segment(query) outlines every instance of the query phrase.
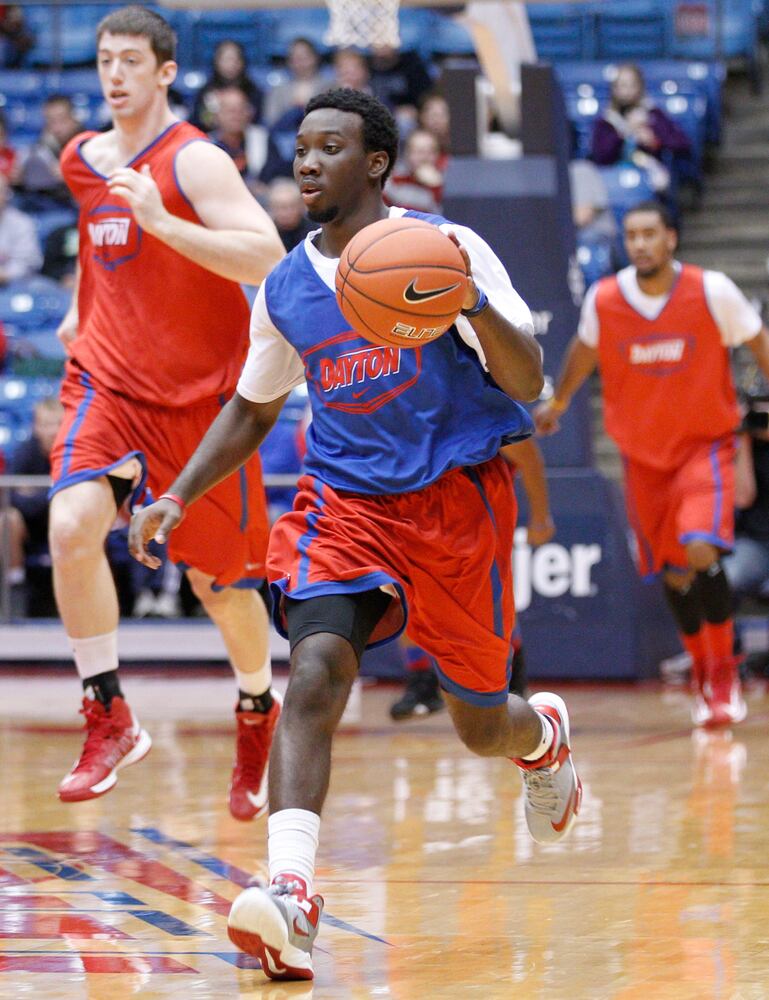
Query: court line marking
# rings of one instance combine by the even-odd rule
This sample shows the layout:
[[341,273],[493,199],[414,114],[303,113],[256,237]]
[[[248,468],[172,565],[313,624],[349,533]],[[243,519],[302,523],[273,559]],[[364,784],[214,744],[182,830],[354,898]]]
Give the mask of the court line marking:
[[[252,884],[252,877],[242,869],[199,849],[192,844],[171,837],[154,827],[131,828],[131,832],[144,837],[157,845],[172,847],[188,860],[215,874],[219,875],[242,887],[247,887]],[[328,913],[323,911],[321,921],[339,929],[390,947],[395,947],[390,942]]]

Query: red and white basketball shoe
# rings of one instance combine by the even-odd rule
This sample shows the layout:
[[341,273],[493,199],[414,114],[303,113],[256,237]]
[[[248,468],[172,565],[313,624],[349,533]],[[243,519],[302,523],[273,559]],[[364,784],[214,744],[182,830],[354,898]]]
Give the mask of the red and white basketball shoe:
[[302,879],[292,874],[284,874],[278,876],[269,887],[251,887],[244,890],[233,902],[228,918],[228,937],[239,949],[259,958],[264,972],[272,980],[311,980],[314,976],[311,951],[318,932],[324,901],[320,895],[307,896],[307,886]]
[[229,809],[234,818],[243,821],[249,821],[262,815],[267,810],[267,797],[268,761],[274,730],[281,711],[282,697],[272,690],[273,704],[267,713],[243,711],[236,712],[237,727],[236,746],[236,758],[234,763],[229,791]]
[[708,700],[706,688],[708,673],[708,666],[707,661],[694,659],[692,662],[690,687],[692,700],[691,705],[691,716],[693,724],[698,727],[708,724],[711,714],[711,709]]
[[539,713],[548,717],[555,725],[555,741],[543,757],[535,761],[513,760],[521,770],[525,789],[525,815],[528,828],[533,839],[540,844],[556,843],[567,834],[579,812],[582,799],[582,785],[574,766],[570,746],[569,716],[564,701],[558,696],[549,692],[539,692],[528,699],[531,706]]
[[710,663],[705,689],[709,713],[704,725],[709,728],[733,725],[744,720],[747,714],[747,707],[743,697],[738,667],[739,660],[733,656]]
[[58,794],[61,801],[68,802],[84,801],[101,796],[112,788],[117,780],[117,772],[120,768],[139,761],[148,753],[151,747],[151,739],[146,731],[141,728],[136,717],[122,697],[116,696],[112,700],[108,711],[100,701],[84,698],[81,712],[85,717],[86,739],[80,756],[59,785]]

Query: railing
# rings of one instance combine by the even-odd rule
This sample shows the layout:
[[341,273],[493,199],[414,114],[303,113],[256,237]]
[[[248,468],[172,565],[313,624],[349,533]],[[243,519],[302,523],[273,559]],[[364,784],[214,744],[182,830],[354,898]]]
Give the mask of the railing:
[[[27,488],[44,489],[50,486],[50,478],[46,476],[14,475],[0,475],[0,623],[8,623],[11,618],[10,583],[8,569],[10,562],[10,523],[5,514],[11,507],[10,496],[11,490]],[[297,474],[264,474],[263,479],[265,488],[289,488],[296,485]]]

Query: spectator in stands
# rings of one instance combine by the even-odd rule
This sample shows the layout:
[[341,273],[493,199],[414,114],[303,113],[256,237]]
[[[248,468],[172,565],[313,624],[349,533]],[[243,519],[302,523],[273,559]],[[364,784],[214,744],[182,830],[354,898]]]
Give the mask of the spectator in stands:
[[434,135],[438,142],[440,153],[437,166],[441,173],[445,171],[448,161],[450,150],[450,115],[448,103],[442,95],[436,92],[431,92],[423,97],[418,113],[418,126]]
[[443,173],[439,168],[440,150],[437,139],[432,133],[422,129],[416,129],[409,134],[405,143],[403,157],[396,164],[385,188],[385,198],[388,203],[419,211],[431,213],[440,212],[443,190]]
[[431,86],[432,82],[426,66],[419,54],[415,51],[402,51],[390,46],[374,46],[369,62],[371,88],[374,95],[394,112],[401,127],[412,127],[416,120],[419,102]]
[[44,241],[43,255],[42,274],[58,282],[65,288],[73,288],[76,270],[79,245],[79,232],[76,220],[51,231]]
[[4,114],[0,110],[0,174],[9,179],[12,178],[16,168],[17,156],[16,150],[8,143],[8,129],[7,120]]
[[21,159],[12,180],[22,199],[22,206],[29,211],[43,211],[49,208],[74,207],[70,194],[62,179],[59,163],[60,154],[67,142],[83,129],[75,113],[70,97],[60,94],[48,96],[43,105],[44,127],[38,139]]
[[9,182],[4,176],[0,175],[0,286],[26,277],[40,270],[43,259],[34,222],[27,214],[9,204],[11,192]]
[[591,159],[599,165],[606,166],[626,160],[651,171],[651,180],[656,190],[666,190],[670,180],[669,172],[659,163],[665,156],[688,155],[692,146],[685,133],[667,114],[647,97],[642,70],[636,64],[624,64],[619,67],[611,88],[609,105],[595,123],[591,139]]
[[310,98],[328,87],[329,81],[320,73],[320,56],[312,42],[305,38],[300,37],[293,40],[289,47],[286,60],[286,67],[292,77],[285,82],[272,87],[266,95],[264,119],[268,125],[272,125],[287,112],[295,108],[303,108]]
[[723,559],[723,567],[736,598],[761,595],[769,581],[769,397],[757,397],[750,400],[749,409],[745,422],[745,432],[740,435],[736,465],[735,501],[736,509],[734,549]]
[[334,80],[330,85],[334,87],[352,89],[372,94],[369,66],[365,57],[359,50],[352,48],[341,48],[336,51],[333,57]]
[[231,156],[244,180],[253,188],[257,184],[258,176],[264,164],[266,155],[267,134],[263,126],[253,124],[253,109],[242,89],[236,86],[227,86],[210,93],[209,106],[213,113],[213,126],[208,136]]
[[[0,537],[5,530],[9,541],[9,563],[7,570],[11,587],[11,608],[13,613],[23,613],[25,602],[26,559],[29,551],[47,550],[48,520],[48,489],[27,487],[12,490],[10,507],[0,515]],[[9,473],[16,475],[48,475],[50,470],[50,452],[63,416],[63,408],[56,397],[47,397],[35,405],[32,436],[17,448],[9,463]]]
[[4,68],[18,68],[27,52],[33,47],[35,39],[25,24],[21,5],[0,5],[0,65]]
[[237,41],[227,39],[220,42],[215,48],[210,76],[196,96],[190,121],[204,131],[210,131],[215,125],[214,121],[217,109],[217,93],[224,88],[234,87],[241,91],[251,109],[251,121],[258,122],[262,120],[263,100],[262,92],[249,75],[246,56],[243,46]]
[[610,205],[608,189],[599,169],[591,161],[578,159],[570,162],[569,169],[573,220],[577,234],[578,240],[591,243],[607,241],[613,243],[617,235],[616,219]]
[[305,216],[304,206],[298,186],[291,178],[277,178],[270,184],[268,198],[268,211],[276,226],[279,235],[287,252],[302,242],[314,227]]

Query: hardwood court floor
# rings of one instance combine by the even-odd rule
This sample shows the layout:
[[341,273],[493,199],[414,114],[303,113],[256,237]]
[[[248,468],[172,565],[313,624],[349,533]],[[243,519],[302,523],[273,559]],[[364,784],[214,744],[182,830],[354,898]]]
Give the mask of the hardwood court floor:
[[3,763],[0,820],[0,998],[116,1000],[165,997],[345,1000],[455,1000],[765,1000],[769,995],[769,760],[769,702],[762,684],[750,690],[750,719],[732,734],[691,733],[684,695],[651,687],[566,687],[576,755],[586,791],[581,819],[563,844],[544,849],[530,841],[523,822],[520,780],[511,764],[472,758],[451,734],[446,714],[397,726],[386,715],[396,689],[377,687],[364,691],[362,721],[336,738],[333,782],[324,817],[317,886],[326,896],[327,914],[317,945],[315,985],[268,983],[253,962],[235,951],[224,932],[227,906],[265,857],[265,823],[237,824],[226,812],[225,797],[232,747],[231,686],[223,678],[185,682],[137,677],[125,683],[156,744],[145,762],[122,772],[117,788],[100,800],[75,806],[59,804],[54,789],[80,745],[73,723],[74,681],[0,677],[0,742]]

